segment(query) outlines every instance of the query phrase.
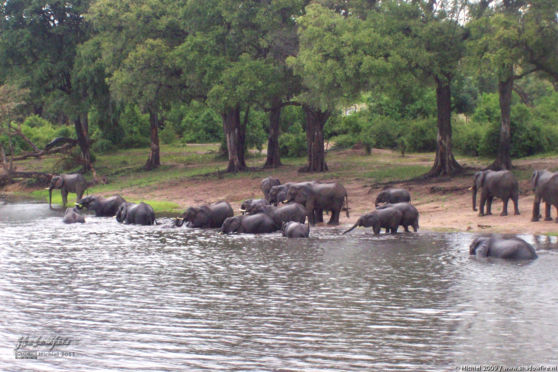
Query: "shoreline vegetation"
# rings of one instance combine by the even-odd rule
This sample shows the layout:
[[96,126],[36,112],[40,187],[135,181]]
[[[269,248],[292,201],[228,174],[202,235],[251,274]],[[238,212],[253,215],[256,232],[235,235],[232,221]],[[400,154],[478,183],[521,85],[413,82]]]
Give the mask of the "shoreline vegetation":
[[[265,151],[250,153],[247,160],[249,171],[236,173],[226,173],[227,160],[218,156],[219,144],[189,144],[184,145],[163,145],[161,149],[162,166],[152,171],[143,171],[146,149],[129,149],[98,155],[95,163],[97,172],[108,179],[108,183],[91,186],[87,193],[108,196],[119,194],[129,201],[136,202],[143,201],[152,205],[158,217],[176,217],[189,206],[226,200],[232,204],[236,214],[242,201],[249,198],[261,198],[260,180],[270,175],[280,179],[282,183],[292,181],[315,180],[340,182],[347,188],[349,196],[350,219],[343,214],[340,222],[342,226],[354,223],[359,216],[374,209],[373,202],[379,191],[388,186],[407,188],[411,192],[412,202],[420,212],[420,231],[460,231],[558,235],[558,225],[554,222],[531,222],[533,194],[529,179],[534,169],[558,170],[558,154],[549,154],[514,160],[514,173],[520,184],[520,216],[499,217],[502,201],[494,200],[492,216],[480,217],[472,210],[471,191],[473,173],[489,165],[492,159],[459,157],[458,161],[466,167],[463,173],[454,177],[424,180],[419,178],[430,170],[435,153],[411,153],[403,156],[397,151],[374,149],[368,156],[364,148],[357,147],[350,149],[328,151],[326,159],[330,172],[320,173],[299,173],[298,169],[306,164],[306,157],[282,159],[284,166],[274,169],[261,169],[265,159]],[[48,201],[48,192],[43,185],[36,185],[26,180],[0,188],[0,194],[13,198]],[[27,159],[15,163],[18,170],[54,173],[71,173],[76,170],[60,171],[60,156],[47,156],[40,159]],[[53,204],[62,205],[59,190],[53,190]],[[69,206],[75,201],[75,194],[69,194]],[[553,219],[557,215],[553,207]]]

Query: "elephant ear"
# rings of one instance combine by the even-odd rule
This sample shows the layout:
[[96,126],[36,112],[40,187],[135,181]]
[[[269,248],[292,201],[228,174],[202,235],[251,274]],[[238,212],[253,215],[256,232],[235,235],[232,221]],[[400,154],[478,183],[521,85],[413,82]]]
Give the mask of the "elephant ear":
[[536,170],[535,170],[531,178],[533,188],[536,188],[538,184],[542,171]]
[[230,231],[231,233],[236,232],[238,232],[240,228],[241,224],[240,218],[238,218],[234,217],[230,224]]
[[474,255],[486,257],[488,253],[488,247],[490,239],[489,239],[485,237],[476,237],[478,238],[474,239],[469,248],[470,255]]

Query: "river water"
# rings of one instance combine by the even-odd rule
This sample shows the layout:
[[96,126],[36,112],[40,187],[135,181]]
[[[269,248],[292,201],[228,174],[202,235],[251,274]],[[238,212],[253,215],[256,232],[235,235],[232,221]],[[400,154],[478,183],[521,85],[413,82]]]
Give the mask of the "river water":
[[[86,224],[64,225],[60,213],[42,204],[0,204],[0,370],[131,370],[331,370],[389,370],[446,371],[474,365],[528,366],[533,365],[558,366],[558,253],[556,238],[520,236],[536,246],[540,258],[528,264],[475,260],[468,256],[468,245],[475,235],[464,233],[409,233],[376,237],[362,229],[343,237],[341,228],[315,228],[310,239],[286,239],[277,234],[257,236],[223,236],[214,231],[169,227],[170,220],[161,219],[162,225],[145,227],[119,224],[113,219],[88,216]],[[16,351],[53,351],[35,360],[15,358]],[[39,342],[56,338],[68,341],[50,350]]]

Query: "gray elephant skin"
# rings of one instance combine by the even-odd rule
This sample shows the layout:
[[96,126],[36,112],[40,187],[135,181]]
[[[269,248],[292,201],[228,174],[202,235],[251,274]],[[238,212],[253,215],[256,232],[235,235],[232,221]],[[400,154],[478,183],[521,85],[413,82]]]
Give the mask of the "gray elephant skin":
[[87,182],[81,174],[63,174],[52,177],[49,188],[49,206],[51,209],[52,191],[54,189],[60,189],[64,208],[66,207],[68,193],[76,193],[76,200],[82,199],[84,193],[88,186]]
[[[531,180],[535,193],[532,221],[538,221],[540,218],[540,205],[541,199],[545,204],[545,221],[552,221],[551,214],[551,206],[554,206],[558,210],[558,173],[553,173],[546,170],[534,170]],[[558,216],[555,221],[558,222]]]
[[118,195],[107,198],[100,196],[91,195],[84,198],[78,200],[76,203],[77,208],[81,210],[81,209],[85,208],[91,210],[95,212],[95,216],[100,217],[110,217],[115,216],[121,204],[126,202],[125,199]]
[[307,181],[303,182],[297,182],[299,183],[291,182],[274,186],[270,189],[269,196],[269,203],[276,206],[281,202],[283,202],[287,199],[287,195],[289,190],[292,186],[299,186],[310,185],[316,183],[313,181]]
[[399,210],[395,208],[384,208],[366,214],[360,217],[354,225],[349,229],[342,233],[347,233],[358,227],[372,227],[375,235],[379,234],[382,228],[386,228],[386,233],[396,234],[403,216]]
[[296,202],[305,206],[307,216],[311,225],[315,224],[318,220],[316,214],[321,215],[323,210],[327,210],[331,211],[331,215],[328,225],[338,225],[341,210],[345,208],[347,217],[349,217],[348,198],[346,190],[340,183],[312,183],[308,185],[294,185],[290,187],[287,196],[287,202]]
[[77,223],[85,223],[85,218],[78,211],[75,207],[73,208],[67,208],[66,210],[63,218],[63,222],[68,224]]
[[414,232],[417,232],[419,227],[419,212],[412,204],[404,202],[399,203],[391,204],[385,204],[377,207],[378,210],[388,208],[394,208],[398,210],[402,213],[402,217],[400,222],[400,226],[403,226],[406,232],[409,232],[409,226],[413,227]]
[[492,215],[491,210],[492,202],[494,197],[500,198],[503,202],[503,209],[500,215],[507,216],[507,208],[509,199],[513,200],[515,216],[520,214],[518,206],[519,186],[517,181],[511,171],[501,171],[483,170],[485,171],[476,172],[474,176],[474,183],[472,189],[472,196],[473,210],[476,211],[476,198],[477,190],[480,190],[480,205],[479,216],[485,216],[484,209],[486,203],[486,215]]
[[262,213],[251,215],[245,215],[230,217],[225,220],[221,228],[221,232],[225,234],[242,233],[249,233],[256,234],[271,233],[278,230],[272,218],[267,215]]
[[175,220],[175,226],[181,227],[185,222],[188,227],[197,228],[217,228],[221,227],[226,218],[231,217],[234,215],[233,209],[229,203],[225,201],[221,201],[210,205],[206,205],[198,207],[189,207],[181,216],[181,217]]
[[270,205],[270,203],[265,199],[247,199],[242,202],[240,209],[240,212],[243,214],[247,213],[248,214],[252,214],[257,213],[256,210],[264,206]]
[[409,203],[411,200],[410,193],[406,189],[398,188],[391,188],[381,191],[377,196],[375,201],[375,205],[377,208],[380,204],[385,203],[395,204],[396,203],[405,202]]
[[283,223],[281,230],[282,230],[282,235],[289,238],[308,238],[309,236],[310,228],[309,224],[305,224],[297,222],[292,221]]
[[491,236],[489,237],[478,237],[474,239],[470,246],[469,251],[470,255],[474,255],[477,257],[490,257],[514,260],[528,260],[535,259],[538,257],[533,246],[519,238],[504,238],[497,236]]
[[281,183],[279,179],[270,177],[266,177],[261,181],[260,188],[263,194],[264,194],[264,198],[269,202],[269,193],[272,187],[275,186],[280,185]]
[[280,229],[283,223],[292,221],[297,222],[304,223],[306,219],[306,210],[304,206],[298,203],[291,203],[286,205],[279,207],[268,205],[257,207],[252,209],[253,214],[259,213],[263,213],[271,217],[275,224],[278,231]]
[[155,214],[153,208],[149,205],[143,202],[138,204],[126,202],[121,204],[117,211],[116,218],[118,222],[128,224],[151,225],[155,224]]

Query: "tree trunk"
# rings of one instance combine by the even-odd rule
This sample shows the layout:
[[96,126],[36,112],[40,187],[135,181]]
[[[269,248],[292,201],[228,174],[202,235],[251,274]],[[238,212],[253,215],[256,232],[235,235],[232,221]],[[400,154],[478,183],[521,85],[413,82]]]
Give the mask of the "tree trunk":
[[279,140],[280,128],[280,124],[281,104],[280,100],[275,100],[272,103],[272,107],[270,111],[269,124],[270,124],[268,138],[267,154],[267,158],[263,168],[277,168],[281,166],[280,155]]
[[245,123],[241,126],[240,117],[240,109],[239,106],[225,110],[222,114],[223,126],[227,147],[229,164],[228,162],[227,172],[238,172],[246,169],[246,166],[244,156],[245,132]]
[[83,114],[77,116],[74,121],[78,144],[80,147],[82,153],[83,165],[83,169],[85,173],[91,169],[91,165],[90,144],[88,136],[88,127],[87,114]]
[[449,176],[453,175],[462,169],[455,159],[452,152],[452,139],[451,116],[451,100],[450,79],[444,79],[436,78],[437,118],[437,127],[438,127],[436,156],[433,167],[426,175],[430,177],[441,176]]
[[308,165],[300,170],[302,171],[311,172],[324,172],[329,170],[325,161],[324,138],[323,128],[330,115],[329,111],[322,112],[322,111],[314,109],[308,106],[303,107],[305,113],[306,119],[307,152],[308,156]]
[[147,161],[144,167],[147,170],[151,170],[156,168],[160,166],[160,151],[158,131],[159,125],[159,121],[157,112],[155,110],[149,109],[150,130],[150,134],[151,146],[150,144],[151,151]]
[[503,169],[508,170],[512,169],[511,154],[511,104],[513,88],[513,66],[512,69],[507,80],[499,82],[498,86],[499,94],[499,99],[501,114],[501,124],[500,131],[499,146],[496,160],[492,164],[490,168],[494,170],[499,170]]

